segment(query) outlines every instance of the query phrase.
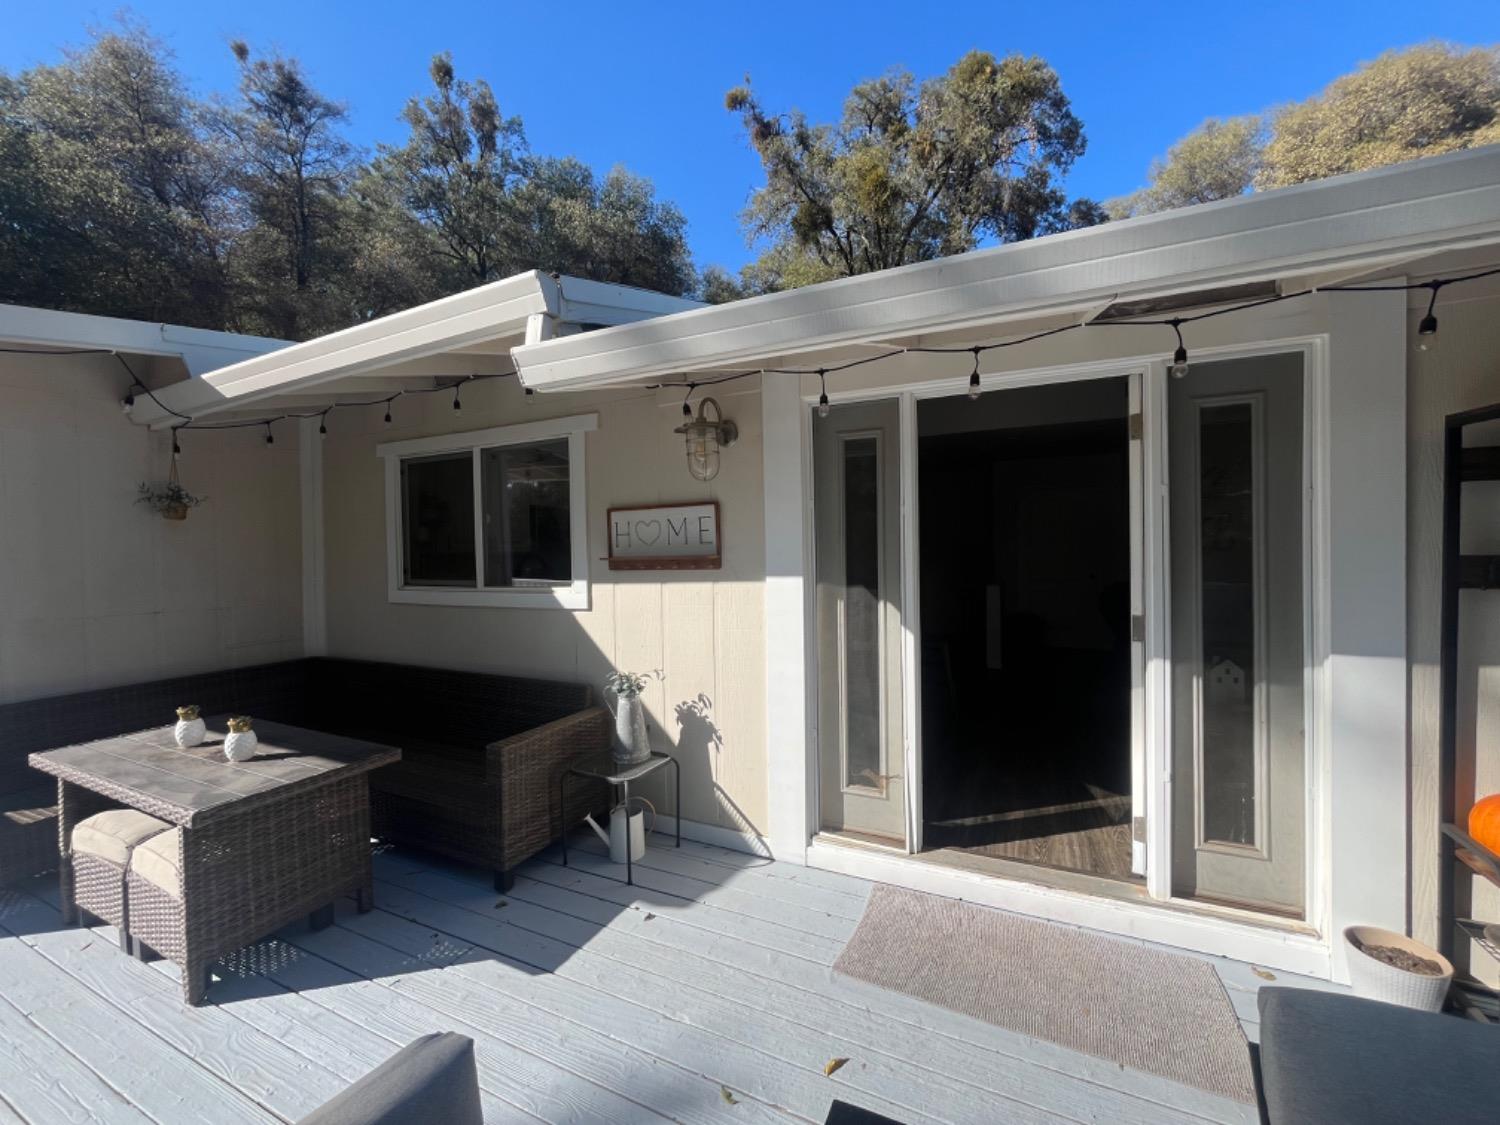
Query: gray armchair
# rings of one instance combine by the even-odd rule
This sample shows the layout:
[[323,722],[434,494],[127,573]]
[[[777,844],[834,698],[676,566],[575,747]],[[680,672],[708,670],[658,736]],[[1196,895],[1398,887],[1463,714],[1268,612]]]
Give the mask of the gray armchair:
[[1493,1125],[1500,1117],[1500,1027],[1325,991],[1273,987],[1261,989],[1257,997],[1261,1018],[1260,1058],[1264,1116],[1271,1125],[1408,1125],[1415,1122],[1441,1122],[1445,1125]]
[[484,1125],[472,1039],[449,1031],[428,1035],[416,1040],[302,1120],[300,1125],[431,1125],[440,1121],[446,1125]]

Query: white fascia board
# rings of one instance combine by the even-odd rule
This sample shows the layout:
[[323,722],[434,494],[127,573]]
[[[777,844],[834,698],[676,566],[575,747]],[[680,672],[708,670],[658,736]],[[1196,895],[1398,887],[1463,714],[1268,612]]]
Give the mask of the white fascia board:
[[619,284],[599,282],[567,275],[547,279],[558,289],[558,321],[565,324],[615,326],[706,307],[702,302]]
[[1128,296],[1164,294],[1214,284],[1268,279],[1353,265],[1376,257],[1500,240],[1500,145],[1095,227],[618,327],[521,346],[511,353],[525,385],[540,390],[578,389],[723,367],[861,341],[1029,316]]
[[288,341],[175,325],[13,305],[0,305],[0,341],[41,347],[97,349],[139,355],[180,357],[192,375],[287,347]]
[[[170,411],[196,416],[216,413],[294,390],[314,387],[352,375],[387,374],[412,361],[430,359],[457,347],[523,334],[527,317],[534,313],[557,315],[556,285],[539,273],[530,271],[287,347],[281,351],[221,368],[198,378],[156,391],[160,404],[138,401],[136,420],[158,426],[172,422]],[[469,357],[461,362],[470,367],[486,357]]]

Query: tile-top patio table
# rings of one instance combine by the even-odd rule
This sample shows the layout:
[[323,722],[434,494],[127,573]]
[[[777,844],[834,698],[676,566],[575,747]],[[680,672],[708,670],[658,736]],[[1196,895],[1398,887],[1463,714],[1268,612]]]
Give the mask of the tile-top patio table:
[[368,772],[401,759],[398,748],[267,721],[257,722],[258,754],[245,762],[231,763],[222,755],[226,715],[207,719],[208,739],[196,748],[177,748],[169,726],[29,755],[29,764],[58,778],[61,890],[64,921],[75,921],[70,849],[72,826],[101,809],[123,804],[164,820],[180,828],[180,885],[177,897],[143,886],[139,906],[132,874],[132,915],[145,906],[141,927],[131,921],[130,933],[182,968],[187,1001],[197,1003],[206,989],[209,964],[304,915],[331,921],[331,904],[344,895],[355,894],[361,912],[373,908]]

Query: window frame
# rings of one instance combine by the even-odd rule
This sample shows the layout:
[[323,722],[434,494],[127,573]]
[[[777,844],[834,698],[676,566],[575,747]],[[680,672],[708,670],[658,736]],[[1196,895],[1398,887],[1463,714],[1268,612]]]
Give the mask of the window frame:
[[[597,429],[598,414],[587,414],[379,444],[375,453],[384,461],[387,575],[387,598],[389,603],[483,607],[588,609],[589,605],[589,569],[585,461],[585,434]],[[480,586],[484,573],[484,496],[482,486],[482,450],[533,443],[567,438],[569,467],[569,517],[572,582],[567,585],[526,585],[495,587]],[[474,472],[475,583],[471,586],[406,585],[405,581],[402,470],[403,461],[435,455],[468,452]]]

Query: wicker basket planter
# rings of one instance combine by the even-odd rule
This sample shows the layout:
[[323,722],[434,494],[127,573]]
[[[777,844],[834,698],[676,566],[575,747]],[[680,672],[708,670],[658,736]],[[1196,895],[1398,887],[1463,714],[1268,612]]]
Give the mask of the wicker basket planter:
[[[1442,1010],[1454,973],[1454,965],[1435,950],[1402,934],[1372,926],[1354,926],[1344,929],[1344,935],[1352,989],[1355,995],[1421,1010],[1436,1012]],[[1436,963],[1444,970],[1441,975],[1422,974],[1385,963],[1366,952],[1363,946],[1383,946],[1397,949]]]

